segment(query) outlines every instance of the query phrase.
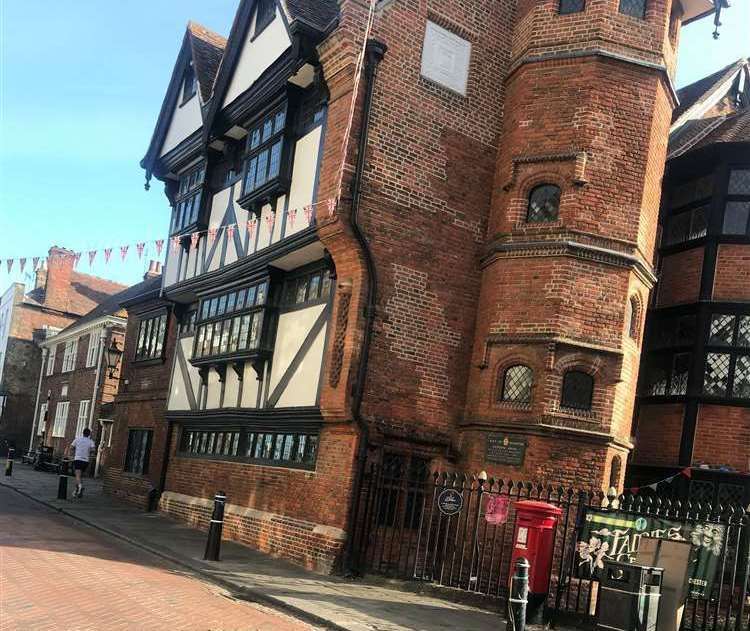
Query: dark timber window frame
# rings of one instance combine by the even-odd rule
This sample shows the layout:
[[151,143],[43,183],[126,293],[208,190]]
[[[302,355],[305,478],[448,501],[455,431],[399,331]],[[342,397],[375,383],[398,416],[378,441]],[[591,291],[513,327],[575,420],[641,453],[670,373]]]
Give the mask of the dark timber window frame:
[[168,321],[168,316],[167,311],[163,309],[157,312],[152,312],[139,316],[139,321],[138,332],[134,358],[135,362],[163,361],[164,357],[164,350]]
[[193,232],[203,224],[203,211],[206,176],[206,164],[204,160],[180,174],[179,183],[174,197],[173,212],[170,225],[170,236],[183,235]]
[[129,428],[128,433],[128,440],[123,468],[125,472],[137,475],[144,475],[148,473],[153,434],[153,429]]
[[316,262],[298,269],[284,276],[279,301],[279,309],[285,312],[306,308],[319,304],[325,304],[330,298],[333,288],[334,279],[332,271],[327,267],[321,266],[320,262]]
[[[743,311],[726,311],[716,307],[712,307],[705,347],[705,353],[702,390],[702,397],[714,400],[750,401],[750,308]],[[726,374],[723,380],[723,391],[708,387],[709,369],[716,370],[720,362],[726,365]],[[738,369],[744,372],[743,384],[744,388],[743,392],[737,392],[738,384]],[[721,331],[728,331],[728,338],[722,340]],[[715,362],[713,366],[709,366],[710,360]]]
[[189,60],[184,71],[182,80],[181,91],[181,98],[180,107],[181,107],[193,98],[197,93],[197,78],[192,60]]
[[273,317],[269,295],[271,284],[270,275],[254,282],[210,294],[201,298],[197,314],[195,338],[191,363],[196,366],[213,365],[234,360],[253,359],[269,355],[272,348],[269,338]]
[[182,431],[178,451],[178,457],[198,458],[241,462],[250,464],[308,470],[315,470],[320,440],[319,432],[307,430],[303,431],[279,428],[245,428],[237,426],[213,426],[207,427],[187,425]]

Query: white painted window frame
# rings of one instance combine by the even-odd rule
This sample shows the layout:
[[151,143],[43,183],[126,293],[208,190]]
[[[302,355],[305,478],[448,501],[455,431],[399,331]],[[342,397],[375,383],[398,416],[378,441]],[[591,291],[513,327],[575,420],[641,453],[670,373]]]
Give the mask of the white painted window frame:
[[48,407],[48,403],[44,402],[46,403],[41,404],[40,409],[38,420],[37,435],[40,436],[43,434],[45,427],[45,418],[47,411]]
[[97,331],[92,331],[89,335],[89,339],[85,366],[88,368],[96,366],[96,361],[98,354],[99,346],[101,341],[98,329]]
[[49,376],[54,374],[54,368],[56,356],[57,349],[57,345],[54,345],[49,348],[47,359],[47,363],[46,367],[45,376]]
[[69,401],[58,402],[56,407],[54,424],[52,431],[52,437],[64,437],[66,429],[69,411]]
[[78,338],[66,342],[64,352],[62,368],[62,373],[71,372],[75,369],[77,356],[78,344]]
[[76,437],[82,435],[83,431],[87,426],[88,419],[90,410],[90,400],[81,400],[79,403],[79,409],[75,434]]

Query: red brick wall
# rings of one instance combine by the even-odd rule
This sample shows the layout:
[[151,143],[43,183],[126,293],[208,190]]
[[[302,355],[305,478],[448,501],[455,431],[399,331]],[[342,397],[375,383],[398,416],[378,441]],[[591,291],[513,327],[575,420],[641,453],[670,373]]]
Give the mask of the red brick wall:
[[750,249],[747,245],[719,244],[713,290],[713,300],[744,301],[750,300],[750,274],[739,270],[750,270]]
[[704,251],[702,247],[684,251],[671,255],[662,258],[657,298],[657,307],[665,307],[673,305],[696,302],[699,296]]
[[633,461],[637,464],[678,466],[679,462],[679,455],[684,413],[684,404],[644,404],[640,406]]
[[693,456],[693,465],[708,464],[714,466],[728,466],[738,471],[746,473],[750,472],[750,409],[742,407],[700,404],[698,418]]

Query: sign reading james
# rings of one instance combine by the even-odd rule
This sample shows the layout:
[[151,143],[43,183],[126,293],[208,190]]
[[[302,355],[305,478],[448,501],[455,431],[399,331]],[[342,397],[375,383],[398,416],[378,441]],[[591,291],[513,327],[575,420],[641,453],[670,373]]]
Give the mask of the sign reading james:
[[486,451],[486,459],[490,462],[518,466],[522,465],[524,461],[527,444],[526,440],[511,435],[499,434],[489,434],[487,438]]
[[579,576],[586,578],[596,578],[606,559],[629,562],[634,562],[640,539],[646,537],[692,542],[688,583],[690,597],[706,599],[710,597],[720,562],[726,534],[726,525],[709,523],[687,523],[654,517],[634,515],[624,512],[587,509],[577,548]]

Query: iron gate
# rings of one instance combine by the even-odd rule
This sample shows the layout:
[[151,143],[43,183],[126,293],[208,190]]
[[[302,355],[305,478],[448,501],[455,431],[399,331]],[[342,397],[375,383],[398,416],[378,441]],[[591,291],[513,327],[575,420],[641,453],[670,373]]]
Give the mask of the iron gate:
[[[577,547],[586,509],[622,510],[632,516],[655,517],[689,523],[722,524],[726,529],[715,583],[708,598],[689,598],[681,627],[686,631],[712,630],[737,631],[750,629],[750,604],[748,600],[748,581],[750,570],[750,515],[740,506],[699,503],[661,495],[606,496],[600,492],[537,483],[479,479],[459,473],[429,473],[423,461],[386,460],[382,466],[372,466],[366,474],[359,499],[353,545],[355,564],[361,573],[374,573],[407,580],[425,581],[503,601],[507,598],[517,500],[530,499],[548,502],[563,509],[555,535],[552,577],[548,605],[553,617],[562,614],[585,619],[595,616],[597,581],[580,576]],[[463,507],[457,515],[447,516],[437,508],[437,498],[444,489],[454,489],[463,497]],[[506,523],[494,524],[487,522],[485,511],[490,497],[506,497],[510,501]]]

